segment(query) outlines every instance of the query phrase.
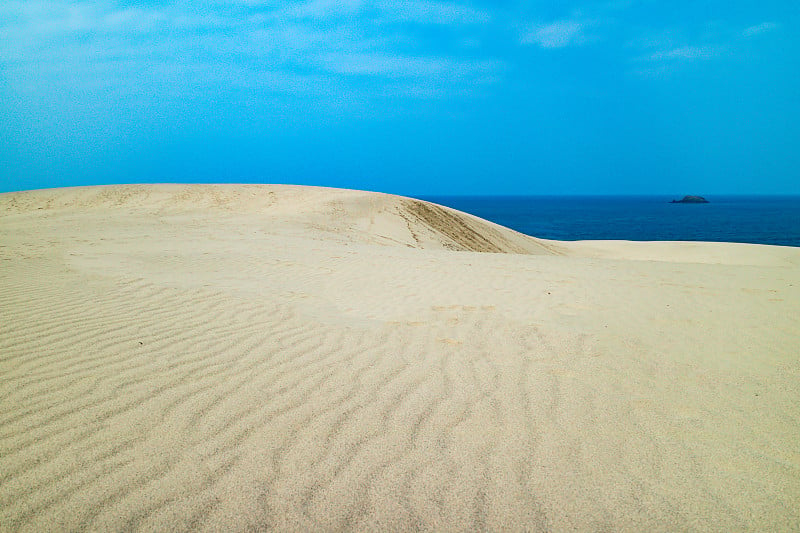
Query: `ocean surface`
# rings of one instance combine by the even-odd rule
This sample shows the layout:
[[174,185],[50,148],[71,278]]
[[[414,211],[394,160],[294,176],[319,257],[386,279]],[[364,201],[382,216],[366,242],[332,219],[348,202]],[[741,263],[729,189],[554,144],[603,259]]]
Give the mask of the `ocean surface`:
[[598,196],[588,197],[566,196],[549,197],[541,196],[524,197],[474,196],[430,196],[423,199],[464,211],[535,237],[559,240],[623,240],[646,241],[658,240],[735,242],[795,246],[800,246],[800,196],[756,196],[706,196],[710,204],[673,204],[669,201],[681,197],[649,196]]

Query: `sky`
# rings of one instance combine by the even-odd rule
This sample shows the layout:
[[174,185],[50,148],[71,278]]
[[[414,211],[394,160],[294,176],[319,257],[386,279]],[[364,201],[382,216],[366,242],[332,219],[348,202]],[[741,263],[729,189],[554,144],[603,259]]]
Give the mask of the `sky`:
[[490,194],[800,194],[800,6],[796,0],[623,0],[546,2],[501,0],[492,2],[316,0],[110,1],[4,0],[0,4],[0,191],[116,183],[175,182],[289,183],[373,190],[407,195]]

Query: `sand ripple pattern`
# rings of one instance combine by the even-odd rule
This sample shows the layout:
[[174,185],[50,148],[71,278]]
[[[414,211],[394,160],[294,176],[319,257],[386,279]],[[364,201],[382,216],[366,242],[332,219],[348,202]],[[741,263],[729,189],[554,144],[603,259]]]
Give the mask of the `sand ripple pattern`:
[[[800,276],[796,267],[661,263],[565,257],[545,248],[540,256],[473,252],[527,251],[523,240],[439,208],[352,192],[249,187],[132,187],[5,196],[0,207],[0,531],[397,531],[800,530],[800,398],[797,387],[800,377]],[[725,308],[725,321],[712,319]]]
[[[492,499],[507,489],[491,463],[494,443],[473,442],[474,431],[501,431],[511,417],[522,427],[529,414],[520,409],[525,389],[501,391],[503,369],[485,352],[496,324],[477,322],[473,334],[480,343],[466,351],[445,327],[438,331],[398,325],[362,332],[300,321],[287,309],[269,302],[241,300],[211,290],[181,291],[136,281],[114,287],[101,282],[75,284],[55,301],[44,281],[58,276],[44,262],[30,266],[26,284],[4,282],[2,296],[2,408],[0,412],[0,522],[5,530],[64,530],[195,529],[223,524],[268,529],[335,529],[365,527],[482,529],[492,522]],[[535,496],[519,493],[518,518],[528,517],[527,504],[536,509]],[[532,431],[518,445],[531,451],[536,443]]]

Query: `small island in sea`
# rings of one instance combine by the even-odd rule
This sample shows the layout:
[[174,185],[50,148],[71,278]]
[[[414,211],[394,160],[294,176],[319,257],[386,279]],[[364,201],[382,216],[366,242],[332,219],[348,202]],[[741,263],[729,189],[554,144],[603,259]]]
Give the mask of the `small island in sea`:
[[687,195],[680,200],[673,200],[669,203],[688,203],[695,204],[710,203],[704,197],[700,196],[691,195]]

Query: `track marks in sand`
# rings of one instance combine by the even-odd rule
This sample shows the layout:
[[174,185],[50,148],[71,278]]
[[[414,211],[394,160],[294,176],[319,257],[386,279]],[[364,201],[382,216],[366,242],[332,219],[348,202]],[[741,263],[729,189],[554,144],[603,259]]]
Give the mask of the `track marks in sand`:
[[439,236],[445,247],[449,249],[478,252],[558,255],[559,253],[554,247],[536,239],[531,238],[500,227],[463,213],[431,203],[408,198],[399,199],[397,214],[405,221],[409,231],[417,245],[421,245],[420,231],[423,227]]

